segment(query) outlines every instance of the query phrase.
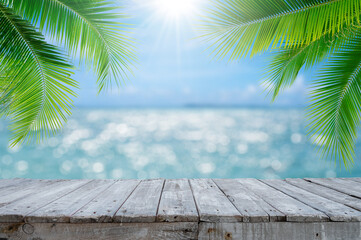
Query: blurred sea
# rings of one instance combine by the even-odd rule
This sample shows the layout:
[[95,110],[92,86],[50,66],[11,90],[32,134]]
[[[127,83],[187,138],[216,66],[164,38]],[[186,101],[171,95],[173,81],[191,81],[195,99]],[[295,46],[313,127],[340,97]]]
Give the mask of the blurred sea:
[[315,147],[305,135],[305,112],[301,109],[224,108],[181,108],[175,109],[75,109],[72,116],[63,130],[56,136],[39,145],[29,145],[16,148],[8,148],[9,133],[3,120],[0,123],[0,178],[22,177],[27,178],[196,178],[206,177],[221,178],[239,178],[243,177],[266,178],[310,177],[361,177],[361,142],[357,141],[357,156],[354,166],[349,172],[329,161],[320,160]]

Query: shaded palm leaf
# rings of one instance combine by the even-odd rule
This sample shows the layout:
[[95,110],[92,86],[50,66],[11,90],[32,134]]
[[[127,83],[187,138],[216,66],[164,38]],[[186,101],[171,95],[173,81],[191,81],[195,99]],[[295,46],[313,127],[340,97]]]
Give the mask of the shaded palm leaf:
[[333,55],[320,72],[320,78],[313,85],[313,89],[311,93],[311,99],[312,103],[309,109],[309,116],[311,120],[309,132],[317,135],[315,142],[323,146],[322,152],[325,156],[329,156],[334,159],[338,159],[343,162],[346,167],[353,163],[354,151],[354,147],[357,134],[357,127],[359,126],[361,118],[361,36],[361,29],[359,27],[352,36],[349,37],[343,48]]
[[89,63],[93,63],[93,67],[98,76],[98,81],[99,91],[106,87],[113,82],[120,84],[122,79],[131,71],[131,66],[135,59],[133,43],[132,39],[126,35],[129,33],[129,26],[118,22],[117,19],[125,18],[124,14],[119,13],[121,9],[113,4],[113,2],[104,0],[8,0],[15,12],[37,25],[41,30],[53,37],[71,51],[72,55],[80,54],[80,57]]
[[62,125],[70,111],[72,101],[69,96],[75,95],[72,89],[77,86],[76,82],[70,78],[72,67],[68,62],[67,58],[54,46],[46,43],[43,36],[30,24],[13,13],[11,9],[1,4],[0,5],[0,30],[1,34],[0,43],[0,61],[2,66],[7,66],[7,71],[2,71],[3,77],[3,81],[1,82],[2,90],[0,101],[2,111],[11,118],[12,123],[9,127],[13,134],[10,141],[12,145],[28,140],[36,139],[39,141],[45,137],[56,132]]
[[328,33],[321,37],[320,39],[298,47],[292,48],[281,49],[274,53],[268,66],[267,79],[264,84],[268,88],[273,100],[276,98],[280,91],[292,85],[298,75],[300,70],[304,67],[307,69],[323,61],[328,56],[334,52],[340,50],[341,47],[345,47],[345,43],[353,36],[357,28],[352,26],[350,27],[345,27],[344,30],[336,35],[333,35]]
[[209,14],[203,22],[201,29],[204,33],[203,37],[213,42],[211,46],[215,55],[222,58],[230,53],[230,59],[238,59],[246,55],[251,51],[251,55],[267,50],[270,47],[276,47],[283,46],[293,47],[306,45],[320,38],[327,33],[334,34],[340,32],[344,26],[349,26],[356,23],[360,23],[361,4],[360,0],[292,0],[288,1],[280,0],[213,0],[213,8],[209,9]]

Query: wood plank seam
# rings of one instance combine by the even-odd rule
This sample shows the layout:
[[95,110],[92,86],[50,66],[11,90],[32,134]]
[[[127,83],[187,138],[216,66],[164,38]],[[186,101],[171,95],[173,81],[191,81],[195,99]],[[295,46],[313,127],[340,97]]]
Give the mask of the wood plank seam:
[[31,214],[48,205],[69,194],[70,194],[75,191],[88,184],[89,184],[95,180],[89,180],[89,181],[85,183],[63,195],[58,197],[58,198],[53,199],[55,200],[50,201],[44,205],[38,208],[24,216],[24,220],[22,220],[26,223],[27,223],[26,216],[30,215]]
[[[15,192],[13,189],[10,195],[20,193],[23,195],[18,196],[14,199],[13,197],[11,201],[12,202],[0,202],[0,208],[15,202],[19,201],[23,198],[26,197],[31,196],[33,192],[29,192],[34,186],[30,185],[33,183],[30,181],[36,181],[38,185],[39,183],[40,185],[44,184],[43,188],[44,187],[51,185],[56,184],[56,181],[46,180],[32,179],[24,179],[26,180],[21,182],[24,183],[22,184],[27,183],[25,186],[23,185],[20,187],[24,187],[23,189],[19,190],[16,189]],[[0,194],[4,194],[3,191],[0,191]],[[66,181],[64,180],[59,180],[62,181]],[[45,183],[47,184],[49,185],[45,185]],[[27,180],[30,182],[25,181]],[[26,192],[25,193],[25,194],[22,193]]]
[[[302,181],[308,184],[312,184],[316,187],[320,188],[321,189],[327,189],[327,191],[333,191],[333,196],[335,193],[339,196],[346,197],[346,196],[352,199],[354,198],[355,200],[358,198],[355,198],[349,195],[342,192],[339,192],[333,189],[325,187],[326,186],[319,185],[312,182],[309,182],[303,179],[299,179]],[[361,205],[359,208],[348,201],[343,201],[336,199],[332,199],[333,201],[338,202],[346,206],[358,211],[361,211]],[[309,192],[312,193],[316,194],[316,193],[312,191],[307,187],[303,186],[305,187],[300,186],[293,182],[293,180],[299,180],[297,179],[290,179],[289,178],[285,179],[285,181],[292,185]],[[327,198],[329,198],[329,195],[324,195],[318,194],[321,196]]]
[[200,222],[214,222],[212,221],[220,222],[224,221],[229,222],[239,222],[243,221],[243,217],[240,213],[223,193],[219,189],[214,183],[211,179],[190,179],[190,182],[193,188],[194,192],[195,199],[198,206],[200,217]]
[[[344,203],[334,199],[330,199],[325,196],[321,195],[316,192],[307,190],[306,188],[292,184],[285,180],[261,180],[253,179],[255,184],[257,182],[261,184],[270,188],[269,190],[273,189],[275,191],[269,191],[274,193],[278,192],[283,194],[291,199],[295,200],[304,205],[305,209],[311,208],[325,214],[331,218],[329,214],[333,214],[333,208],[329,208],[331,205],[324,206],[320,205],[320,201],[311,202],[309,199],[314,199],[311,195],[318,196],[317,200],[323,198],[325,203],[332,202],[346,206],[356,210],[360,212],[360,210]],[[26,214],[20,222],[30,223],[26,220],[26,216],[27,216],[52,203],[64,197],[69,198],[69,194],[74,193],[70,196],[75,196],[74,192],[83,187],[87,185],[87,192],[92,190],[91,189],[88,184],[90,184],[96,180],[83,180],[80,185],[74,186],[66,190],[69,192],[62,192],[62,195],[53,195],[35,206],[35,210],[31,209],[31,212]],[[71,216],[85,206],[101,195],[110,188],[114,189],[114,185],[122,181],[120,180],[113,180],[107,184],[110,186],[104,186],[105,188],[100,191],[93,192],[93,194],[82,203],[72,207],[69,212]],[[232,195],[227,195],[227,191],[220,182],[217,185],[217,179],[208,179],[210,185],[214,185],[214,190],[220,191],[219,196],[226,202],[230,201],[231,205],[228,206],[233,207],[237,210],[233,212],[237,215],[237,213],[242,215],[242,211],[236,207],[236,202],[231,201]],[[190,191],[192,195],[187,199],[191,199],[194,201],[195,209],[193,206],[193,212],[197,214],[198,218],[194,217],[193,223],[198,223],[198,225],[207,221],[201,220],[199,207],[197,203],[195,193],[200,194],[197,190],[197,185],[192,185],[194,180],[188,179],[184,181],[184,185],[188,184]],[[113,205],[115,210],[117,209],[115,213],[109,215],[112,219],[109,221],[114,222],[114,216],[129,199],[137,188],[139,192],[139,185],[145,180],[141,180],[136,183],[130,187],[126,194],[124,194],[124,199],[121,203],[120,201]],[[154,199],[153,204],[153,210],[155,210],[156,218],[161,210],[160,205],[162,197],[166,196],[166,185],[167,181],[163,181],[163,184],[159,181],[156,193],[160,194],[159,199]],[[274,207],[271,200],[266,197],[268,196],[261,192],[251,188],[246,184],[238,183],[242,185],[249,190],[252,194],[256,195],[266,203],[281,212],[284,213],[283,211],[276,207]],[[303,179],[305,182],[334,191],[338,193],[343,194],[356,199],[360,199],[360,198],[332,188],[333,185],[327,186]],[[355,190],[359,189],[359,185],[351,187]],[[265,219],[270,217],[272,214],[267,213],[267,215],[265,215]],[[327,179],[328,182],[336,181],[337,180]],[[307,197],[304,199],[300,199],[303,195]],[[42,196],[42,194],[37,194],[40,199]],[[38,189],[34,187],[34,193]],[[331,212],[327,212],[327,209],[331,209]],[[350,186],[354,183],[349,181]],[[302,189],[302,193],[297,191]],[[341,185],[342,181],[338,180]],[[288,188],[292,185],[292,189]],[[46,192],[46,189],[41,192]],[[209,199],[212,201],[215,199]],[[275,183],[278,182],[278,185]],[[199,185],[200,187],[203,185]],[[311,194],[307,194],[307,192]],[[202,204],[199,206],[203,206]]]
[[[319,195],[293,185],[284,180],[278,180],[283,184],[272,184],[272,179],[271,181],[263,180],[259,180],[262,182],[275,189],[296,200],[318,211],[322,212],[329,217],[331,221],[340,222],[359,221],[359,211],[355,209],[355,213],[348,211],[352,209],[347,206],[339,203],[333,200]],[[288,187],[295,188],[302,192],[303,190],[307,194],[317,202],[314,198],[323,199],[323,205],[319,205],[315,204],[309,200],[307,201],[303,198],[308,196],[301,196],[295,195],[286,188]],[[346,221],[343,218],[341,221],[339,215],[336,214],[340,212],[346,211],[343,213],[346,214],[348,213],[355,219]],[[330,201],[332,205],[327,206],[345,206],[341,210],[332,208],[326,207]],[[281,185],[284,184],[284,186]]]
[[[229,198],[232,196],[228,196],[219,186],[213,178],[212,180],[214,183],[218,188],[226,197],[232,204],[237,210],[241,215],[243,215],[241,211],[239,211],[239,210],[232,200]],[[268,217],[268,221],[270,221],[270,217],[268,213],[267,212]],[[243,216],[243,222],[245,222],[244,219],[245,221],[245,216]]]
[[286,220],[286,216],[271,206],[261,198],[254,194],[254,193],[244,186],[244,180],[240,179],[236,180],[226,179],[213,179],[219,186],[229,196],[231,201],[238,207],[239,211],[245,215],[244,222],[273,222]]
[[114,216],[114,222],[134,222],[141,223],[156,222],[156,213],[163,184],[165,180],[161,178],[144,180],[143,180],[120,209],[118,211]]
[[[322,212],[319,211],[301,202],[296,199],[289,196],[280,191],[279,190],[272,187],[267,184],[263,183],[261,180],[257,179],[251,179],[253,180],[264,186],[265,186],[275,191],[276,192],[278,192],[287,197],[296,203],[302,204],[312,210],[321,214],[325,217],[327,217],[327,219],[323,219],[322,221],[328,221],[329,217]],[[259,197],[264,201],[277,210],[282,213],[286,216],[286,220],[287,222],[300,221],[298,220],[289,220],[292,218],[296,216],[291,216],[288,212],[283,210],[283,209],[278,207],[270,201],[259,194],[258,193],[247,186],[245,187]],[[322,216],[306,216],[308,217],[301,215],[297,215],[296,218],[297,218],[300,216],[303,218],[302,221],[310,221],[305,219],[308,219],[309,217],[313,218],[313,217],[317,218],[311,221],[317,220],[315,221],[321,221]]]
[[[253,191],[246,186],[245,187],[251,191],[253,192],[251,193],[253,193],[265,202],[275,209],[282,213],[286,216],[288,214],[282,211],[278,208],[277,208],[271,203],[265,199],[264,199],[258,194],[254,191]],[[257,181],[261,182],[262,184],[262,182],[257,179]],[[241,184],[243,185],[242,182]]]
[[[267,181],[257,179],[259,180],[257,181],[259,181],[276,190],[283,193],[284,194],[292,198],[293,199],[297,200],[297,201],[301,202],[301,201],[297,199],[291,195],[287,194],[287,192],[281,190],[276,188],[269,184],[267,184]],[[316,209],[308,204],[304,202],[302,202],[304,204],[318,211],[322,212],[328,216],[329,217],[331,216],[327,215],[327,213],[321,210],[317,209]]]
[[360,183],[361,182],[357,179],[353,178],[339,178],[341,179],[349,181],[352,181],[356,183]]
[[[4,185],[0,186],[0,189],[6,188],[13,185],[14,184],[19,184],[24,182],[28,179],[15,178],[14,179],[10,179],[9,182]],[[15,182],[11,182],[11,180],[14,180]],[[17,180],[19,182],[16,182]]]
[[187,180],[189,181],[187,181],[190,187],[192,194],[193,200],[195,204],[197,212],[198,218],[198,222],[200,222],[200,215],[197,203],[195,199],[194,192],[194,191],[191,184],[190,183],[190,179]]
[[131,192],[120,205],[116,211],[114,213],[112,217],[113,221],[114,219],[116,214],[124,204],[129,198],[137,188],[143,180],[140,180],[136,186]]
[[156,220],[157,222],[157,217],[159,213],[159,210],[160,202],[162,198],[164,188],[166,181],[166,179],[164,179],[162,187],[161,192],[158,203],[156,213]]
[[78,207],[80,208],[76,210],[69,216],[72,216],[73,215],[81,209],[92,201],[101,194],[116,183],[116,182],[120,180],[117,180],[115,181],[107,187],[102,191],[96,195],[83,205],[84,206]]
[[331,188],[324,185],[320,183],[312,181],[311,179],[305,178],[304,179],[305,181],[316,184],[322,186],[332,189],[338,192],[343,193],[355,198],[360,199],[361,199],[361,197],[355,195],[342,191],[341,191],[336,188]]
[[[361,183],[361,179],[359,178],[347,178],[347,180],[351,180],[357,183]],[[343,179],[345,178],[340,178]]]
[[198,222],[198,218],[199,218],[192,192],[189,183],[187,179],[167,179],[165,182],[159,205],[157,216],[157,222]]

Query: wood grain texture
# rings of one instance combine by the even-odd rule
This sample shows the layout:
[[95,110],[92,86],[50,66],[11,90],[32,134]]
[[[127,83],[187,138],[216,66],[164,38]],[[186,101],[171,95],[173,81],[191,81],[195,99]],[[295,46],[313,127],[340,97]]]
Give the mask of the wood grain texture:
[[[359,177],[355,177],[351,178],[339,178],[346,181],[353,181],[359,183],[361,183],[361,178]],[[352,185],[352,182],[351,183]]]
[[14,179],[0,179],[0,190],[4,188],[6,188],[19,185],[24,182],[30,179],[26,179],[16,178]]
[[112,185],[72,215],[70,217],[70,222],[75,223],[81,223],[104,222],[112,222],[113,217],[116,212],[130,195],[136,187],[140,182],[140,180],[121,180],[117,181]]
[[[24,198],[33,194],[39,189],[43,188],[45,186],[50,185],[55,183],[57,181],[51,180],[37,180],[27,179],[19,184],[15,184],[11,186],[4,188],[0,190],[0,207]],[[61,181],[65,181],[63,180],[58,180]]]
[[265,184],[258,180],[254,179],[239,179],[238,181],[242,184],[248,189],[260,197],[269,204],[278,210],[286,215],[286,220],[296,222],[310,222],[327,221],[329,220],[328,216],[321,212],[308,206],[305,204],[277,190]]
[[[23,234],[20,239],[56,239],[60,239],[63,233],[66,238],[61,239],[197,239],[198,226],[206,226],[201,232],[211,240],[221,236],[225,239],[266,239],[268,233],[272,234],[270,239],[297,239],[306,236],[310,239],[333,239],[332,237],[345,236],[337,239],[352,239],[360,233],[361,209],[361,200],[358,196],[361,184],[357,179],[297,179],[275,180],[237,179],[188,179],[166,180],[160,179],[144,180],[42,180],[17,179],[13,180],[0,180],[0,225],[5,227],[0,230],[0,238],[19,239],[16,234]],[[340,225],[326,224],[328,220],[340,222],[332,222]],[[334,227],[341,232],[334,233],[330,226]],[[277,227],[286,233],[275,232]],[[213,225],[203,225],[209,223]]]
[[0,222],[19,222],[23,221],[25,216],[30,213],[38,209],[67,194],[88,182],[90,180],[52,180],[50,184],[40,185],[35,182],[33,186],[37,188],[32,189],[32,194],[27,195],[0,208]]
[[361,198],[361,183],[353,182],[349,182],[341,179],[331,178],[305,178],[305,180],[333,189],[337,191],[342,192],[355,197]]
[[30,213],[25,216],[25,220],[28,222],[69,222],[71,215],[91,201],[100,194],[106,189],[116,182],[113,180],[92,180],[73,191],[42,207],[37,210]]
[[21,224],[0,224],[0,239],[13,240],[95,240],[172,240],[170,239],[188,240],[197,239],[198,223],[195,222],[191,223],[184,222],[170,223],[162,222],[164,223],[85,223],[81,224],[69,223],[43,223]]
[[286,219],[285,215],[283,214],[246,188],[235,179],[214,179],[214,181],[218,186],[235,206],[241,214],[244,222],[260,222],[277,221],[281,221]]
[[361,211],[361,200],[357,198],[351,196],[332,189],[313,183],[306,181],[302,179],[286,179],[287,182],[293,185],[303,189],[309,192],[311,192],[320,196],[322,196],[328,199],[345,205],[355,209]]
[[243,220],[243,219],[240,213],[224,194],[211,179],[191,179],[190,182],[197,207],[200,217],[200,221],[213,222],[238,222]]
[[331,221],[340,221],[344,222],[353,221],[361,221],[361,212],[334,201],[328,199],[292,185],[283,180],[263,180],[261,181],[284,193],[289,196],[290,196],[307,205],[324,213],[329,216]]
[[137,187],[121,207],[114,216],[114,222],[155,222],[160,199],[164,183],[164,179],[154,179],[152,180],[143,180]]
[[166,180],[161,197],[157,217],[157,221],[176,222],[198,222],[199,218],[191,189],[189,183],[187,179],[179,179],[177,180]]
[[222,239],[227,240],[287,240],[361,240],[361,226],[360,222],[325,222],[309,223],[287,222],[269,222],[267,223],[200,223],[199,228],[199,240],[218,240]]

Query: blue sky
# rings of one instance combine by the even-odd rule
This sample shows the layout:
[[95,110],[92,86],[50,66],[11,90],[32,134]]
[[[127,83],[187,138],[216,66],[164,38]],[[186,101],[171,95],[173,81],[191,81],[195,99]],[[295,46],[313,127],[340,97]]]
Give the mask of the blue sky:
[[[251,59],[247,58],[237,62],[230,62],[226,59],[222,60],[213,60],[209,50],[207,52],[208,43],[202,42],[198,39],[194,39],[199,33],[193,28],[196,23],[195,16],[204,9],[204,0],[186,0],[194,3],[195,8],[183,15],[173,18],[163,10],[153,4],[155,0],[125,0],[126,8],[123,10],[133,17],[127,21],[135,25],[133,36],[137,41],[138,61],[134,70],[134,75],[124,82],[123,86],[97,95],[96,78],[92,71],[80,66],[74,77],[81,83],[78,98],[74,100],[76,106],[89,107],[115,107],[119,106],[138,107],[162,107],[183,106],[188,104],[209,105],[270,106],[270,99],[266,97],[266,93],[260,85],[267,60],[267,55],[258,56]],[[301,74],[292,88],[281,95],[277,101],[271,106],[304,106],[306,102],[305,93],[305,85],[311,74]]]

